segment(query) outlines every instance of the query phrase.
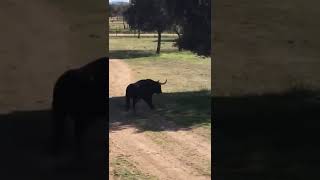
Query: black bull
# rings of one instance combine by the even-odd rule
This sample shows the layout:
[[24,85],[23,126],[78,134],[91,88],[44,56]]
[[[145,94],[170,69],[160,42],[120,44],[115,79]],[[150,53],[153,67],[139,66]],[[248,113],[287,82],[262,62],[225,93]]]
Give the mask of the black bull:
[[54,153],[57,154],[61,147],[65,134],[65,122],[68,117],[74,120],[74,127],[76,140],[76,144],[80,146],[83,134],[87,127],[92,121],[93,118],[103,117],[106,116],[107,108],[107,67],[108,59],[106,56],[77,69],[68,70],[59,78],[55,84],[53,92],[52,111],[54,130]]
[[152,102],[152,98],[153,94],[157,94],[162,93],[161,86],[162,85],[164,85],[167,81],[167,80],[163,83],[162,83],[158,81],[154,81],[150,79],[146,79],[138,81],[135,83],[129,84],[127,88],[126,89],[126,110],[128,111],[130,108],[130,101],[132,98],[133,102],[133,108],[135,112],[135,106],[137,102],[139,99],[143,99],[148,105],[151,109],[154,109],[154,106]]

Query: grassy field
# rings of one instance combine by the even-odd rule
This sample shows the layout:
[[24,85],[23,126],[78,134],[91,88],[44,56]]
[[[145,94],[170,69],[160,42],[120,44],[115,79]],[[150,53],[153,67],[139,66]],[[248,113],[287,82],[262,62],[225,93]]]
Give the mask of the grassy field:
[[[209,98],[211,86],[211,62],[210,58],[205,58],[197,56],[190,52],[186,51],[179,52],[176,47],[173,47],[174,39],[172,38],[164,38],[162,42],[162,51],[160,55],[155,55],[156,43],[156,38],[127,38],[114,37],[110,39],[110,58],[117,58],[125,60],[133,71],[135,80],[146,79],[148,78],[162,81],[169,80],[162,90],[166,95],[165,101],[172,102],[172,104],[164,102],[160,104],[166,104],[171,107],[172,112],[166,112],[165,115],[169,117],[176,117],[190,111],[194,111],[194,117],[203,117],[208,123],[210,118],[210,98]],[[185,123],[188,121],[179,121],[180,118],[173,118],[178,122]],[[190,114],[184,116],[193,119]],[[170,93],[176,94],[172,97]],[[197,114],[198,111],[201,114]]]
[[[109,39],[110,49],[109,49],[113,54],[109,55],[113,57],[115,52],[131,52],[138,51],[146,53],[151,52],[155,52],[157,44],[157,38],[151,37],[144,37],[139,39],[136,37],[110,37]],[[173,48],[174,40],[176,40],[172,37],[163,37],[162,39],[161,46],[162,52],[170,51],[174,51],[177,52],[178,48],[174,47]],[[132,54],[131,54],[126,57],[128,58],[134,58],[136,57]]]

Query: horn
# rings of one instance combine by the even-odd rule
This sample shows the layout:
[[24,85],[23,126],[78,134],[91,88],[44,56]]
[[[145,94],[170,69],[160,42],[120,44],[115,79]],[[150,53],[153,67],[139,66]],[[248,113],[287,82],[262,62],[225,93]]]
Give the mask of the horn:
[[162,83],[158,82],[162,85],[163,85],[167,83],[167,78],[166,81]]

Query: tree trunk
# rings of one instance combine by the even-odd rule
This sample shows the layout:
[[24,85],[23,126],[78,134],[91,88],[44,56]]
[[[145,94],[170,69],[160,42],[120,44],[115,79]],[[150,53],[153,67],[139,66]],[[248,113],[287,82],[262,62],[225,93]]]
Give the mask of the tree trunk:
[[179,51],[182,51],[182,49],[180,45],[181,38],[181,34],[179,32],[175,27],[174,30],[175,32],[178,36],[178,44],[177,44]]
[[138,38],[140,38],[140,29],[138,29]]
[[158,40],[157,49],[156,53],[159,54],[160,54],[161,42],[161,31],[158,31]]
[[179,52],[180,51],[182,51],[182,48],[180,43],[181,41],[181,37],[179,33],[178,34],[178,44],[177,44]]

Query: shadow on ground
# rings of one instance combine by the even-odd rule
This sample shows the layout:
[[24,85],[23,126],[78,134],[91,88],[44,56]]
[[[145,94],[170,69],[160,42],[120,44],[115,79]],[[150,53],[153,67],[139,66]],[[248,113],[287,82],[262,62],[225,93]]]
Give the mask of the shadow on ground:
[[[111,50],[110,49],[109,54],[110,59],[128,59],[139,58],[148,57],[157,56],[157,55],[155,51],[145,50]],[[161,50],[161,52],[173,52],[177,50],[175,50]]]
[[[215,120],[214,137],[214,153],[213,160],[215,168],[214,173],[216,179],[235,179],[239,180],[244,179],[248,180],[290,179],[319,179],[319,175],[314,173],[319,169],[320,163],[320,158],[319,153],[320,147],[319,143],[320,113],[320,100],[315,93],[293,93],[273,95],[235,97],[213,97],[213,116]],[[313,177],[318,176],[318,178]]]
[[200,91],[196,92],[188,92],[166,93],[155,95],[153,99],[157,110],[150,110],[146,103],[142,100],[137,103],[137,114],[133,113],[132,109],[128,112],[125,111],[125,97],[117,97],[109,98],[109,131],[115,131],[130,127],[134,127],[138,129],[138,132],[149,131],[167,131],[188,130],[193,127],[200,126],[204,126],[211,127],[211,108],[210,95],[209,91]]
[[[177,40],[173,38],[174,39],[162,39],[161,42],[176,42]],[[154,40],[153,42],[158,42],[158,40]]]
[[36,111],[18,111],[7,114],[0,114],[0,140],[1,144],[0,153],[0,169],[1,167],[0,179],[38,179],[36,178],[45,179],[98,179],[98,177],[104,177],[103,173],[104,167],[104,159],[103,150],[105,149],[104,144],[103,126],[97,124],[91,127],[86,140],[87,146],[86,153],[87,161],[81,161],[77,162],[72,159],[72,152],[66,148],[66,152],[61,158],[57,159],[50,155],[50,143],[52,131],[51,127],[50,114],[49,110],[40,110]]

